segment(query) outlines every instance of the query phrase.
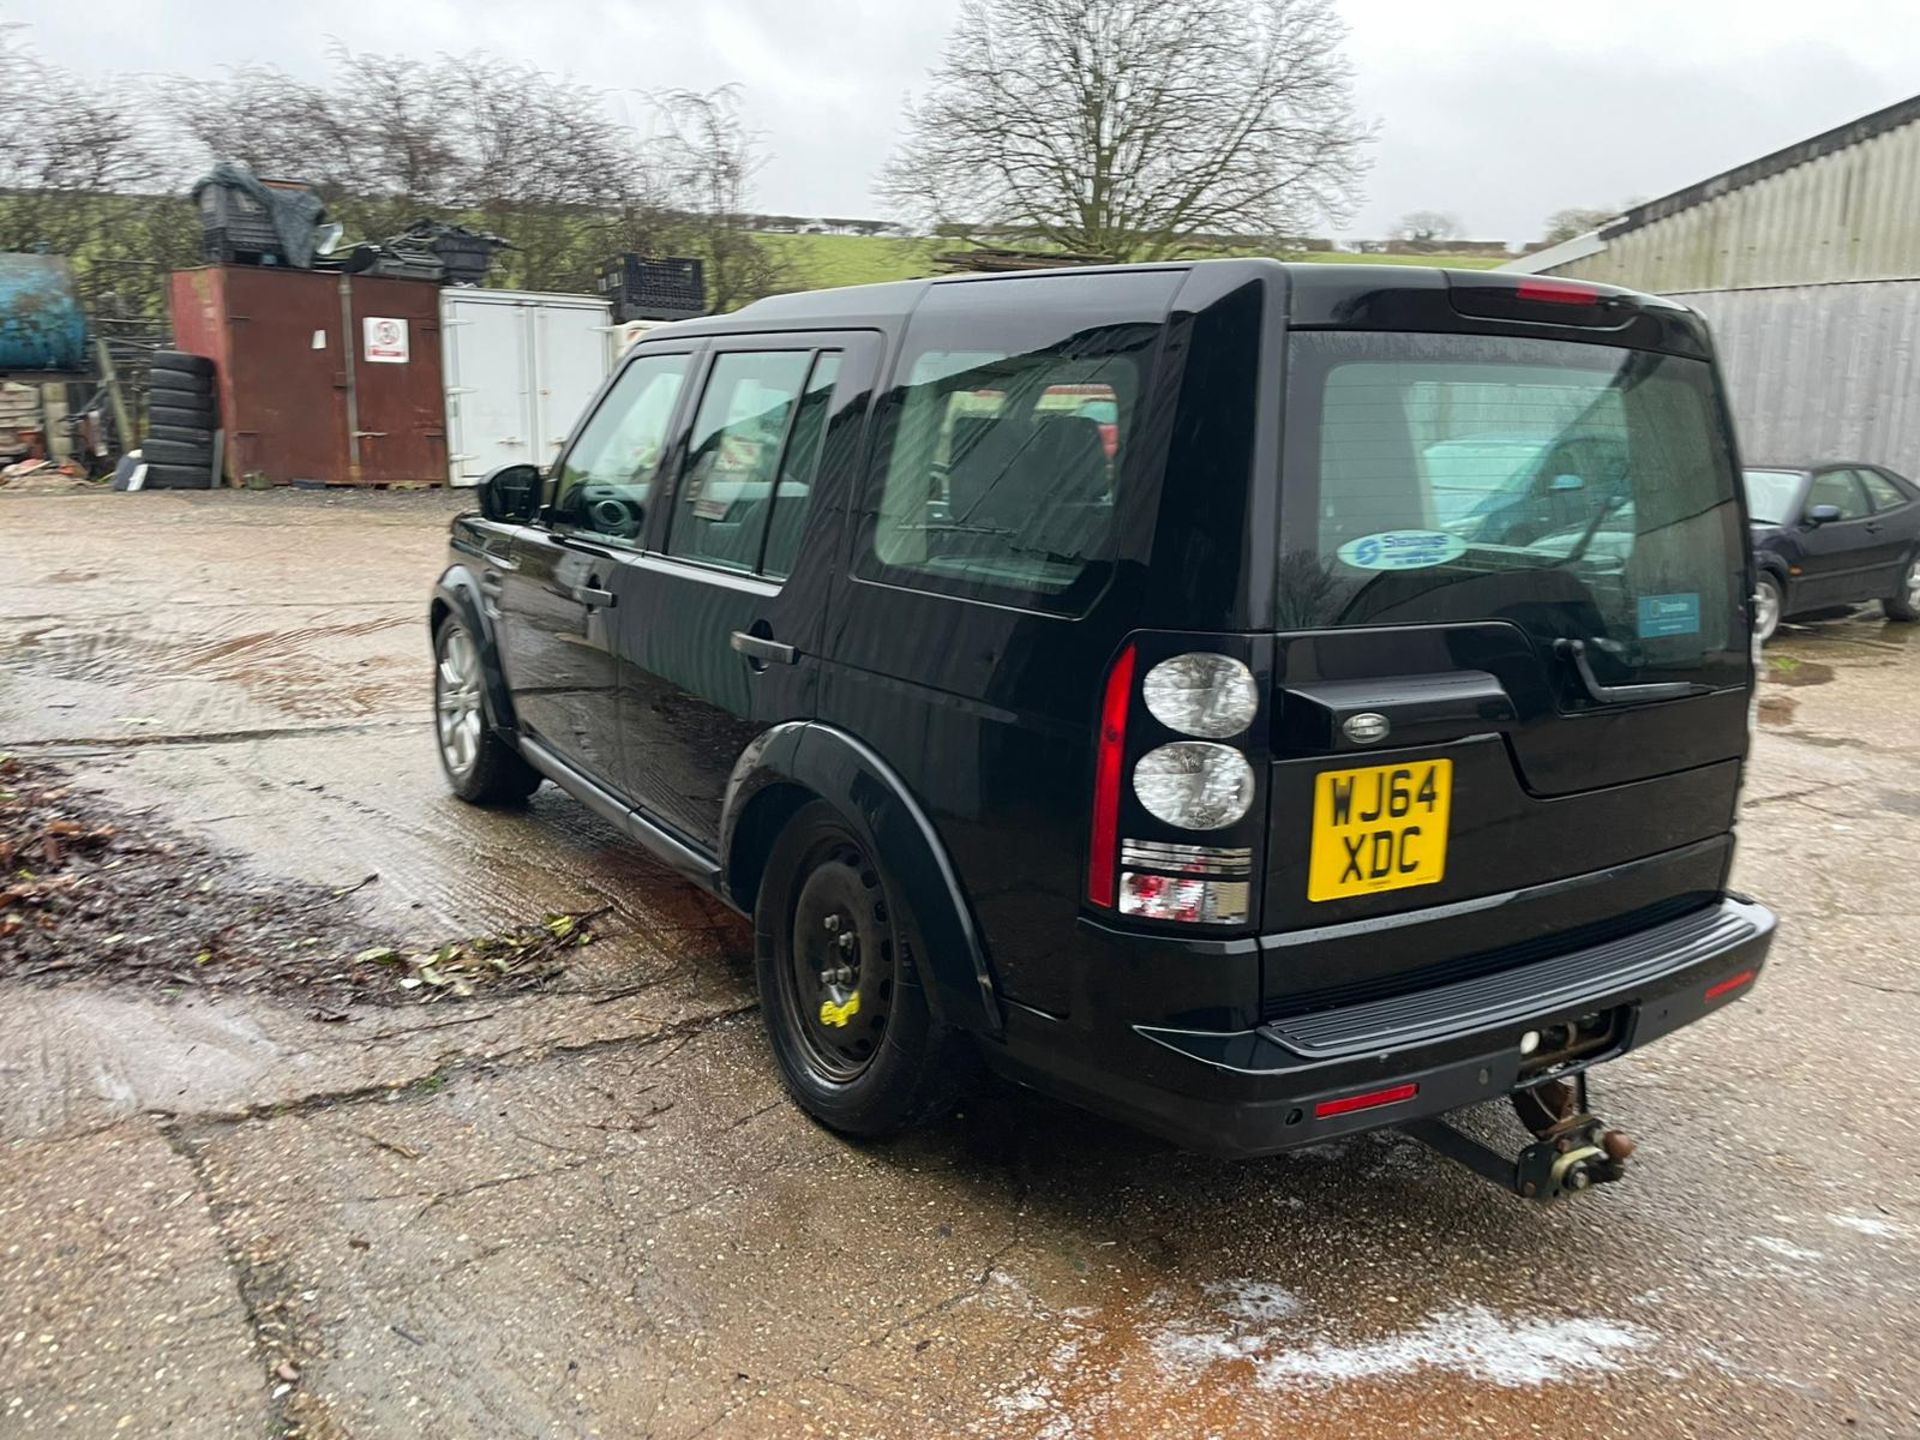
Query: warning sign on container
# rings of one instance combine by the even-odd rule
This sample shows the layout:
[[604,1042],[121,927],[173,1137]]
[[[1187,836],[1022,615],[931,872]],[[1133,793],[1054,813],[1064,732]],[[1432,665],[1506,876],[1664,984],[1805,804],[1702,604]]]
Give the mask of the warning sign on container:
[[366,361],[378,363],[406,363],[410,360],[408,322],[399,318],[365,317],[364,322],[364,357]]

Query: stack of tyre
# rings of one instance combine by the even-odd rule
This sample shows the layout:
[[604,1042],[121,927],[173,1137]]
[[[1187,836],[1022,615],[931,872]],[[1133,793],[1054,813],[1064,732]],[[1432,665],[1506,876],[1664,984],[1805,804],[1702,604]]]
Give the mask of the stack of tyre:
[[207,357],[163,349],[153,355],[150,372],[149,424],[140,455],[148,467],[144,487],[148,489],[205,489],[214,487],[214,439],[217,423],[213,362]]

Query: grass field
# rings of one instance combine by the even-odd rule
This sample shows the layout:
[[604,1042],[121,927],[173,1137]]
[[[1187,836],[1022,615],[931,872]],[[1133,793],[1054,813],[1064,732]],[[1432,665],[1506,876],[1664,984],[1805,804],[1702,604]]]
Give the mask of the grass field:
[[[964,247],[959,241],[827,234],[764,234],[760,238],[791,265],[798,288],[813,289],[910,279],[937,272],[934,255]],[[1279,257],[1293,262],[1438,265],[1466,269],[1492,269],[1503,261],[1486,257],[1417,257],[1314,252]]]

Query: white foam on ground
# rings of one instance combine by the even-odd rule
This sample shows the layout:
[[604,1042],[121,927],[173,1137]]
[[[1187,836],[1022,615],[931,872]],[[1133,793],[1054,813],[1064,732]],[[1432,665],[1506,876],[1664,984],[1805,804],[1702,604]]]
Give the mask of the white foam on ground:
[[1755,1245],[1788,1260],[1806,1262],[1817,1261],[1823,1258],[1822,1252],[1797,1246],[1783,1239],[1767,1236],[1757,1236],[1752,1238]]
[[1290,1291],[1267,1282],[1242,1280],[1207,1284],[1203,1291],[1225,1323],[1218,1327],[1175,1325],[1166,1327],[1154,1338],[1154,1349],[1164,1362],[1191,1367],[1218,1361],[1255,1359],[1270,1345],[1276,1324],[1299,1314],[1301,1303]]
[[1188,1369],[1226,1360],[1251,1363],[1258,1383],[1270,1389],[1403,1377],[1429,1370],[1446,1371],[1505,1387],[1537,1386],[1595,1373],[1618,1372],[1626,1355],[1655,1345],[1658,1336],[1640,1326],[1600,1319],[1533,1319],[1504,1317],[1478,1304],[1435,1312],[1403,1332],[1352,1342],[1299,1337],[1300,1326],[1281,1323],[1297,1317],[1298,1301],[1279,1288],[1244,1282],[1210,1288],[1222,1325],[1172,1324],[1155,1337],[1154,1350],[1163,1364]]
[[1457,1373],[1505,1387],[1537,1386],[1563,1380],[1580,1373],[1615,1372],[1623,1368],[1616,1357],[1651,1344],[1655,1336],[1639,1327],[1602,1320],[1513,1320],[1478,1305],[1434,1314],[1410,1331],[1348,1346],[1323,1342],[1263,1358],[1257,1368],[1261,1383],[1276,1386],[1301,1382],[1336,1382],[1402,1376],[1429,1369]]
[[1895,1238],[1905,1233],[1905,1227],[1881,1218],[1848,1214],[1831,1214],[1826,1217],[1832,1224],[1877,1238]]

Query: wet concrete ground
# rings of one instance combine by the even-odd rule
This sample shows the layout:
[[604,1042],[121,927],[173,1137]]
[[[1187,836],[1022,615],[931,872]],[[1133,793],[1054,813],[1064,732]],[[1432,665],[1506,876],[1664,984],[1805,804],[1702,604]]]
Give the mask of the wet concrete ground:
[[1031,1097],[996,1093],[910,1141],[854,1148],[816,1129],[784,1102],[753,1013],[745,928],[549,788],[521,815],[475,813],[443,795],[426,723],[424,599],[451,504],[441,495],[0,496],[0,747],[62,758],[112,799],[251,855],[260,873],[352,886],[359,918],[423,942],[606,905],[606,940],[579,952],[556,994],[362,1010],[330,1022],[287,1000],[5,983],[0,1002],[0,1436],[793,1436],[1772,1436],[1920,1434],[1920,1187],[1915,1187],[1920,815],[1920,635],[1871,616],[1789,629],[1770,657],[1737,879],[1783,914],[1774,967],[1753,999],[1600,1075],[1600,1111],[1642,1141],[1631,1179],[1562,1208],[1530,1208],[1390,1134],[1250,1165],[1199,1159]]

